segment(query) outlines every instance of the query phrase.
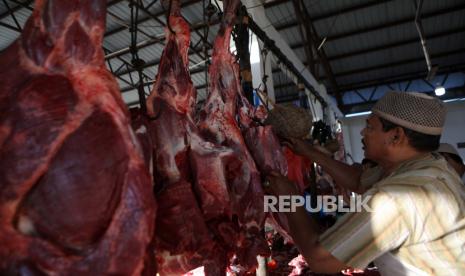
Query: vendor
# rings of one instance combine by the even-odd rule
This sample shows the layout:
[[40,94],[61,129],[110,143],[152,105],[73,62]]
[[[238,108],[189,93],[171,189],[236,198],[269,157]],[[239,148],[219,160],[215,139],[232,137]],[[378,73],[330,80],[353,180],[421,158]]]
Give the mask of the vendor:
[[[447,164],[444,159],[434,152],[438,147],[447,110],[440,100],[419,93],[389,92],[376,103],[362,131],[365,157],[377,163],[379,169],[375,183],[362,187],[356,180],[361,178],[362,170],[346,165],[346,178],[354,190],[365,190],[364,197],[371,196],[368,202],[371,212],[364,209],[360,212],[348,213],[338,220],[336,224],[318,237],[315,224],[302,206],[295,211],[287,213],[291,236],[308,263],[311,270],[317,273],[336,273],[348,269],[363,269],[373,260],[382,275],[465,275],[465,187],[458,176]],[[267,192],[276,195],[299,195],[298,191],[287,178],[277,173],[271,173],[264,185]],[[296,153],[312,159],[312,151],[303,140],[291,140],[291,147]],[[336,183],[341,171],[334,171]]]
[[465,166],[462,159],[456,149],[451,145],[447,143],[441,143],[439,149],[436,151],[439,153],[443,156],[451,167],[458,173],[461,178],[463,183],[465,184]]

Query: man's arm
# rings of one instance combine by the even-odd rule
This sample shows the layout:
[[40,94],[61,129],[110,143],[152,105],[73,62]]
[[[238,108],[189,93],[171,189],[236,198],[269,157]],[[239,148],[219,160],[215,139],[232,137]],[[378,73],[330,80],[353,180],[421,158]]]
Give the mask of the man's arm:
[[[311,270],[320,273],[337,273],[347,268],[363,269],[370,262],[383,254],[400,246],[409,237],[409,230],[398,208],[396,201],[389,193],[375,189],[371,189],[364,196],[360,210],[345,215],[319,238],[316,225],[308,215],[303,207],[298,207],[295,212],[286,213],[291,235],[299,250],[306,260]],[[271,173],[267,178],[270,184],[264,188],[268,193],[276,195],[300,195],[291,181],[278,173]],[[396,194],[400,193],[395,190],[391,189]]]
[[287,217],[290,230],[290,234],[293,238],[293,240],[302,255],[305,259],[311,271],[318,273],[326,273],[330,274],[339,273],[349,267],[337,259],[329,252],[319,244],[318,239],[317,225],[308,215],[303,207],[298,207],[295,212],[291,212],[287,213]]
[[[290,212],[286,213],[290,232],[294,242],[305,259],[313,272],[320,273],[338,273],[349,267],[337,259],[319,244],[318,226],[307,213],[304,207],[297,207],[295,212]],[[278,174],[274,174],[268,178],[268,179],[273,190],[271,193],[277,195],[299,195],[299,194],[294,185],[285,185],[289,184],[289,180],[285,177]]]

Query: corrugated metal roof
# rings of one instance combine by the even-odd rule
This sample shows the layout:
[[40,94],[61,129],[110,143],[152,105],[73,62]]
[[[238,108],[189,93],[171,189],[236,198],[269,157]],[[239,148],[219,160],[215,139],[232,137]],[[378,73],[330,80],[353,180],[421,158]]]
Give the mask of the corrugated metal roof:
[[[404,76],[417,75],[422,72],[426,73],[426,64],[420,44],[419,36],[413,21],[415,9],[412,1],[392,0],[340,0],[336,1],[318,0],[304,0],[309,17],[305,19],[305,23],[312,23],[319,38],[317,45],[326,37],[323,48],[338,86],[343,88],[360,87],[366,84],[375,84],[387,79],[400,79]],[[422,9],[422,22],[428,48],[433,64],[438,64],[440,69],[451,71],[465,69],[465,2],[461,0],[445,0],[441,1],[424,1]],[[157,73],[157,62],[160,58],[164,45],[163,41],[155,43],[153,37],[162,38],[164,34],[165,14],[167,7],[162,6],[162,1],[142,0],[144,8],[139,11],[139,24],[138,42],[152,41],[151,45],[140,48],[138,54],[148,64],[142,71],[152,81]],[[273,0],[263,6],[272,25],[264,28],[273,26],[278,29],[285,41],[294,48],[295,53],[305,64],[307,57],[303,45],[307,43],[301,36],[301,29],[292,1]],[[192,75],[193,84],[198,87],[205,87],[204,63],[202,36],[205,30],[201,26],[204,18],[203,1],[197,0],[182,1],[182,13],[192,26],[191,39],[193,47],[202,52],[200,56],[190,49],[189,66],[198,73]],[[107,23],[107,35],[104,40],[104,47],[113,53],[129,48],[131,42],[131,36],[129,32],[130,16],[129,1],[109,0]],[[297,94],[296,86],[279,87],[293,82],[273,64],[274,71],[273,78],[277,97],[284,97]],[[20,35],[10,28],[0,26],[0,50],[4,49]],[[132,54],[128,52],[109,60],[112,69],[116,70],[126,63],[131,64]],[[319,74],[316,79],[324,82],[331,93],[337,90],[328,79],[321,62],[317,65]],[[15,28],[16,24],[12,17],[6,13],[6,6],[0,2],[0,21]],[[122,89],[129,89],[131,80],[130,76],[124,66],[117,75],[126,81],[117,80]],[[23,8],[14,13],[22,27],[31,13],[30,10]],[[219,25],[214,23],[208,30],[208,40],[211,44],[218,31]],[[126,102],[134,102],[138,94],[134,90],[124,93]],[[199,98],[205,97],[206,88],[200,88]],[[138,81],[137,71],[130,73],[134,82]],[[9,0],[5,0],[14,8],[17,4]],[[349,100],[356,96],[348,96],[343,98]],[[212,21],[218,21],[215,14]],[[153,19],[157,15],[158,21]]]
[[[331,69],[339,87],[351,87],[369,84],[374,85],[386,79],[401,79],[403,75],[417,75],[423,71],[425,77],[427,71],[426,63],[415,24],[414,19],[416,9],[412,1],[374,1],[370,0],[352,1],[304,1],[310,16],[305,18],[302,27],[311,21],[319,38],[317,45],[326,37],[323,48],[329,61]],[[446,1],[424,1],[421,12],[421,20],[426,38],[428,51],[433,63],[439,65],[439,70],[459,70],[456,65],[465,67],[465,6],[465,2],[454,0]],[[307,60],[302,47],[308,42],[296,39],[296,31],[299,27],[299,19],[294,11],[293,19],[282,22],[278,19],[269,19],[289,44],[297,46],[295,51],[303,62]],[[272,0],[267,9],[267,16],[279,16],[280,11],[290,7],[291,1],[275,1],[282,4],[274,5]],[[337,89],[322,72],[324,82],[331,93]]]
[[295,15],[293,6],[292,2],[287,2],[283,4],[269,9],[266,9],[266,14],[269,19],[271,24],[274,25],[286,24],[287,23],[292,22],[293,19],[295,19]]

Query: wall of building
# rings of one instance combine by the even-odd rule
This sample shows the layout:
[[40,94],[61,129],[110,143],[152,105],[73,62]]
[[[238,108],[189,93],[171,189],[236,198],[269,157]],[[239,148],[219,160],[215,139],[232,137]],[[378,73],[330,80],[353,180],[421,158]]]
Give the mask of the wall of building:
[[[465,143],[465,101],[454,102],[446,103],[448,110],[446,121],[442,137],[440,142],[446,142],[451,144],[457,149],[457,143]],[[362,147],[360,131],[364,128],[366,119],[368,115],[361,116],[342,119],[344,140],[346,152],[350,154],[355,162],[359,162],[364,158]],[[458,151],[464,161],[465,159],[465,148],[459,148]],[[351,158],[347,158],[350,164]]]

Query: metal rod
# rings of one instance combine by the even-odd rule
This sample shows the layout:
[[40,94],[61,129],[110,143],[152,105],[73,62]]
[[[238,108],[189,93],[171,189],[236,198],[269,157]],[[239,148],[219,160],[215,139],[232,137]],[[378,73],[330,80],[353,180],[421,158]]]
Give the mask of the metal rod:
[[[416,8],[415,23],[416,28],[419,34],[422,48],[426,61],[428,72],[431,72],[432,67],[431,62],[431,60],[427,49],[426,42],[423,29],[421,22],[421,9],[423,4],[423,0],[419,0],[419,3]],[[415,2],[416,4],[416,0],[414,0]]]
[[11,30],[15,31],[19,33],[21,33],[21,30],[15,27],[0,21],[0,26],[2,26]]
[[[28,9],[29,11],[33,11],[33,9],[34,8],[30,7],[30,4],[34,1],[28,1],[22,2],[15,0],[9,0],[12,2],[18,4],[18,5],[23,7],[24,8]],[[15,8],[12,8],[13,11],[16,7],[13,7]]]
[[[152,45],[163,41],[164,39],[164,34],[157,38],[152,38],[141,42],[135,45],[134,47],[138,50],[142,48],[147,47]],[[119,56],[124,55],[131,52],[131,47],[126,47],[126,48],[115,51],[106,55],[105,58],[106,59],[108,60]]]
[[16,18],[16,17],[13,10],[10,7],[6,0],[3,0],[3,2],[5,5],[10,14],[14,21],[17,27],[20,31],[22,31],[22,27],[21,26]]
[[[25,2],[20,4],[18,2],[18,5],[10,9],[14,12],[15,12],[21,9],[26,6],[29,6],[33,1],[34,0],[29,0]],[[7,11],[7,12],[0,14],[0,20],[4,19],[5,18],[10,15],[10,11]]]
[[407,84],[407,86],[406,86],[404,91],[408,91],[408,89],[410,86],[412,82],[412,80],[409,80]]
[[447,73],[444,78],[442,82],[441,81],[441,86],[444,86],[450,74],[448,73]]

